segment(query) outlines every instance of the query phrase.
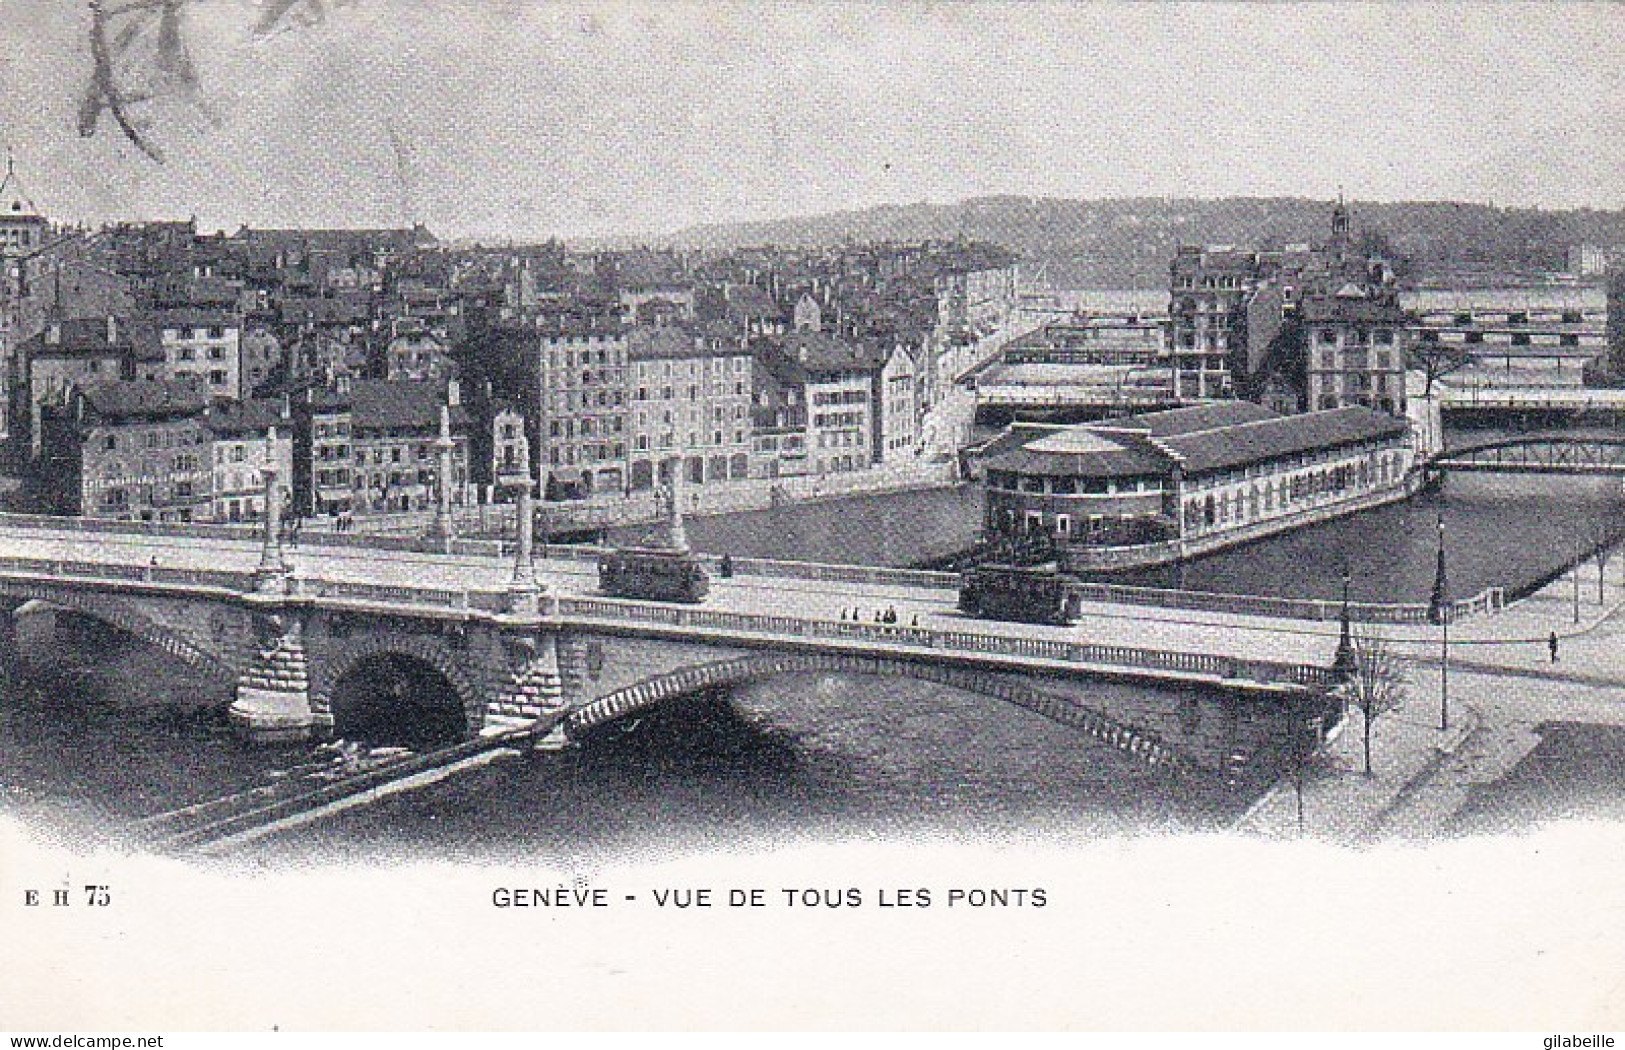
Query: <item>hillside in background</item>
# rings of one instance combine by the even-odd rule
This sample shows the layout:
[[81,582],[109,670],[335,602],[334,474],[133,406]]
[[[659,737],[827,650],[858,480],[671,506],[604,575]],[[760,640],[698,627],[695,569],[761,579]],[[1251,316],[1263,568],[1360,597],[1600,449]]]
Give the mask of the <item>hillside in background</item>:
[[[890,205],[802,218],[692,227],[665,239],[674,247],[718,249],[762,244],[817,245],[870,241],[965,237],[999,243],[1023,255],[1023,273],[1058,287],[1159,287],[1165,284],[1168,264],[1178,245],[1199,243],[1269,246],[1326,238],[1332,201],[1297,198],[1233,198],[1218,200],[1143,198],[1086,201],[1003,196],[975,199],[953,204]],[[1569,245],[1580,243],[1625,247],[1625,210],[1540,210],[1452,202],[1356,203],[1349,203],[1357,233],[1383,239],[1413,277],[1426,279],[1467,272],[1515,275],[1564,270]]]

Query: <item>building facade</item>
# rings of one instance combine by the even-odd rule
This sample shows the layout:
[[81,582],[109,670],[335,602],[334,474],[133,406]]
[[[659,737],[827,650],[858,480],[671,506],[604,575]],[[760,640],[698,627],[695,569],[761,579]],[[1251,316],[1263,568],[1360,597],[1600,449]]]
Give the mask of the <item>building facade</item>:
[[216,403],[209,408],[205,421],[213,442],[209,458],[212,464],[211,515],[213,521],[235,523],[261,520],[266,512],[266,469],[275,471],[276,498],[281,501],[281,509],[293,510],[294,429],[292,407],[287,399]]
[[1406,420],[1363,406],[1283,416],[1248,402],[1231,401],[1072,427],[1016,425],[980,455],[985,487],[985,527],[991,535],[1013,538],[1044,534],[1063,544],[1092,551],[1139,550],[1144,565],[1326,519],[1408,494],[1415,459]]
[[43,471],[52,506],[60,513],[96,518],[148,521],[208,521],[212,515],[212,435],[206,424],[209,395],[195,382],[114,380],[76,385],[65,406],[47,406],[44,427],[46,435]]
[[685,327],[634,328],[628,335],[631,438],[629,488],[637,492],[671,484],[672,471],[681,463],[688,487],[749,478],[752,435],[753,356],[737,341],[700,335]]
[[245,390],[242,365],[241,324],[234,313],[216,310],[176,309],[158,312],[155,321],[163,356],[163,370],[167,379],[184,380],[195,378],[206,386],[212,398],[223,400],[241,400],[251,392]]
[[540,454],[547,497],[581,497],[604,492],[625,492],[628,480],[630,432],[627,399],[628,348],[627,331],[617,307],[606,310],[587,310],[541,316],[536,320],[539,358]]

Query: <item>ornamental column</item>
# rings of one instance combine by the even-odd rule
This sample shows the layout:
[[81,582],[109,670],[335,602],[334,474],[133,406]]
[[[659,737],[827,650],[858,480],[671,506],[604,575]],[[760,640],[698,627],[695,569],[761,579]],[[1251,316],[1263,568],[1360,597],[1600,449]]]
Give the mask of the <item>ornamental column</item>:
[[540,600],[546,589],[536,578],[533,564],[534,526],[533,492],[535,485],[530,472],[528,445],[521,445],[521,479],[518,483],[515,564],[509,588],[509,611],[516,615],[536,618],[540,613]]
[[256,573],[256,590],[262,593],[287,594],[289,567],[284,557],[280,540],[281,518],[281,502],[276,480],[278,473],[275,458],[277,435],[274,425],[268,431],[266,445],[266,461],[263,471],[265,494],[265,509],[262,554]]
[[439,484],[434,529],[434,535],[446,544],[448,551],[455,532],[451,509],[452,455],[455,443],[451,435],[449,406],[440,405],[440,432],[434,443],[438,456]]

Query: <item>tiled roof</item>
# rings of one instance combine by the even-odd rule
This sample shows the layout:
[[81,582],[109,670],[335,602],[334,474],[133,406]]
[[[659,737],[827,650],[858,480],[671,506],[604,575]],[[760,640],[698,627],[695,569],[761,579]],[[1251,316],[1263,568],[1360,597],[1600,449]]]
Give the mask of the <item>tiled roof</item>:
[[627,348],[629,361],[690,358],[709,356],[718,356],[731,351],[713,351],[702,345],[697,347],[694,333],[684,326],[638,326],[627,331]]
[[982,456],[986,469],[1045,475],[1108,478],[1160,476],[1168,474],[1173,460],[1134,435],[1109,435],[1094,431],[1087,427],[1066,427],[1007,450]]
[[257,399],[243,402],[221,402],[210,407],[207,418],[207,423],[211,430],[219,435],[262,433],[275,426],[283,437],[292,433],[292,418],[284,419],[282,414],[283,404],[282,399]]
[[1139,414],[1097,425],[1101,428],[1142,431],[1156,438],[1161,438],[1238,425],[1278,417],[1277,413],[1252,402],[1237,399],[1220,401],[1155,412]]
[[1310,451],[1384,438],[1401,437],[1407,433],[1408,423],[1402,419],[1358,405],[1344,408],[1287,416],[1278,416],[1232,426],[1153,439],[1157,445],[1178,457],[1187,475],[1203,474]]
[[[354,380],[351,385],[352,425],[358,429],[438,429],[441,405],[445,403],[444,393],[439,383],[412,381]],[[460,404],[451,409],[451,423],[453,430],[467,429],[468,415]]]
[[113,422],[134,419],[169,419],[202,414],[209,407],[210,395],[200,382],[181,380],[129,381],[115,380],[82,385],[79,389],[90,409],[105,421]]
[[770,341],[781,354],[807,372],[814,373],[849,370],[868,371],[882,367],[890,353],[876,344],[848,342],[823,332],[789,332]]

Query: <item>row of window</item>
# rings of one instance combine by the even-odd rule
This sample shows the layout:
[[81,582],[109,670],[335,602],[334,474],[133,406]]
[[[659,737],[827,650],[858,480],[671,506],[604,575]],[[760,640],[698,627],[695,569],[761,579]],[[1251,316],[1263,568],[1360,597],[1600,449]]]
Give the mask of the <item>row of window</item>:
[[709,372],[714,376],[729,372],[743,374],[750,358],[742,356],[735,356],[730,358],[714,357],[659,362],[636,362],[636,376],[641,380],[659,376],[669,379],[675,374],[689,376]]
[[205,443],[205,437],[200,433],[191,429],[142,430],[131,433],[108,432],[101,435],[99,445],[103,451],[153,449],[191,446]]
[[[655,400],[651,396],[649,386],[639,386],[633,393],[633,402]],[[712,383],[706,391],[708,397],[713,398],[727,396],[727,391],[722,385]],[[659,389],[658,399],[663,400],[673,400],[675,396],[675,387],[668,385]],[[691,401],[698,401],[700,394],[700,387],[696,383],[687,386],[687,398]],[[743,381],[734,383],[732,390],[734,397],[745,396],[746,392]]]
[[576,419],[551,420],[549,424],[549,437],[571,439],[577,436],[592,436],[598,434],[624,433],[626,420],[624,416],[609,416],[601,420],[591,417],[580,420],[579,427]]
[[1245,522],[1288,510],[1292,504],[1315,499],[1325,495],[1339,495],[1351,488],[1365,489],[1374,484],[1382,485],[1397,477],[1400,468],[1398,455],[1376,457],[1374,471],[1371,460],[1363,459],[1356,463],[1343,463],[1330,468],[1300,473],[1250,486],[1247,491],[1228,490],[1189,500],[1185,504],[1185,524],[1187,529],[1194,530]]

